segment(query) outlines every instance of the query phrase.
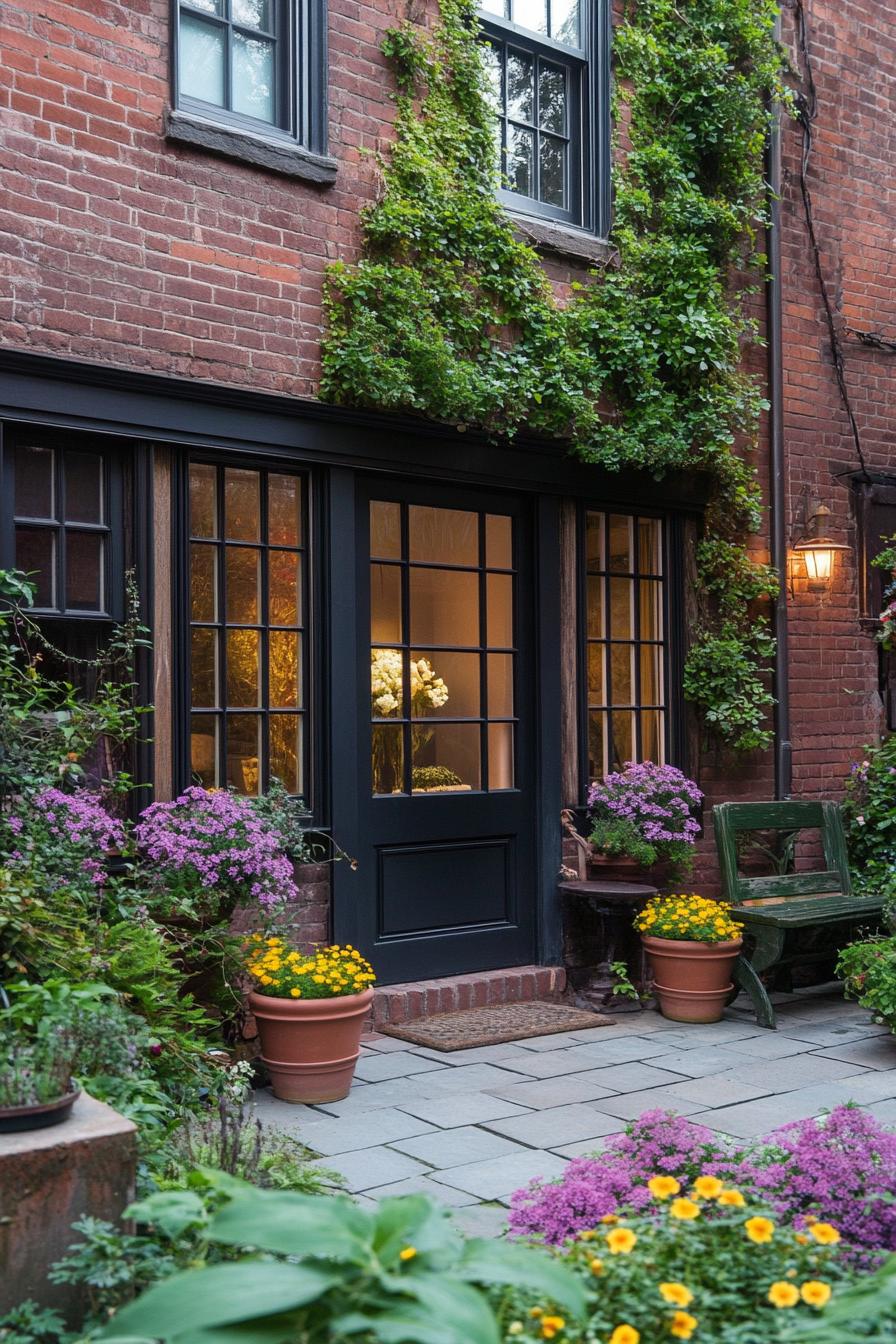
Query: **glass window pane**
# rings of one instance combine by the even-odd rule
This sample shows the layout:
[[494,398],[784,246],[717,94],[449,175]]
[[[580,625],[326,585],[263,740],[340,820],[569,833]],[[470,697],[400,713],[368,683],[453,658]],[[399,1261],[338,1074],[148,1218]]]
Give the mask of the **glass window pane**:
[[487,641],[490,647],[513,647],[513,578],[509,575],[488,573],[487,578]]
[[[427,646],[437,644],[470,646],[479,644],[479,578],[478,573],[452,570],[412,568],[410,572],[410,608],[411,638],[415,644]],[[510,583],[509,576],[489,576],[489,582],[494,578]]]
[[191,633],[190,670],[190,693],[191,705],[198,708],[214,708],[218,705],[217,690],[218,685],[217,666],[217,632],[207,628],[192,628]]
[[103,566],[105,543],[101,534],[67,531],[65,535],[66,557],[66,607],[70,610],[99,611],[104,609],[104,584]]
[[228,705],[254,707],[260,705],[260,643],[258,630],[231,629],[226,634],[227,673],[226,680],[226,700]]
[[218,537],[216,486],[217,472],[214,466],[191,462],[189,470],[189,489],[190,531],[193,536],[213,538]]
[[400,650],[389,648],[371,650],[371,714],[373,718],[387,718],[400,716],[402,711],[403,693],[403,656]]
[[514,659],[512,654],[496,654],[492,653],[487,655],[488,699],[488,713],[490,717],[511,717],[514,713]]
[[662,571],[661,530],[661,523],[659,519],[645,518],[639,518],[638,523],[639,551],[639,564],[641,573],[660,575]]
[[225,474],[225,534],[228,539],[247,541],[256,541],[260,539],[259,485],[259,473],[251,470],[226,469]]
[[394,565],[371,564],[371,643],[402,642],[401,583],[401,567]]
[[56,589],[56,541],[55,532],[49,529],[15,527],[16,568],[25,572],[35,589],[34,606],[41,608],[52,608],[57,606]]
[[635,759],[634,724],[634,712],[615,710],[612,714],[613,756],[609,766],[611,770],[622,769],[629,762]]
[[22,445],[15,450],[15,486],[14,507],[15,515],[21,517],[52,519],[55,515],[54,466],[54,453],[52,449]]
[[275,631],[269,635],[269,703],[272,708],[297,708],[302,706],[301,679],[301,636],[295,632]]
[[607,702],[605,677],[606,649],[605,645],[589,643],[587,652],[588,672],[588,697],[589,705],[596,706],[604,706]]
[[479,562],[478,514],[459,510],[418,506],[410,506],[409,511],[409,553],[411,562],[421,562],[476,566]]
[[102,459],[99,454],[75,452],[65,453],[64,468],[65,517],[67,521],[98,524],[103,523],[102,478]]
[[566,108],[567,104],[566,85],[566,71],[561,67],[541,63],[539,70],[539,124],[541,128],[561,135],[566,135]]
[[514,725],[509,723],[490,723],[488,727],[488,786],[490,791],[506,790],[514,788]]
[[539,195],[542,202],[561,208],[566,208],[566,143],[547,135],[541,135],[539,143],[540,167],[540,186]]
[[588,720],[589,779],[601,779],[607,772],[606,753],[606,714],[598,711],[589,713]]
[[502,50],[493,44],[486,41],[483,45],[483,61],[486,77],[486,90],[490,105],[496,116],[500,115],[503,109],[503,59]]
[[255,796],[260,792],[260,715],[229,715],[227,721],[227,783],[239,792]]
[[586,515],[586,566],[589,571],[600,571],[604,569],[604,525],[605,515],[589,511]]
[[486,518],[486,562],[489,568],[511,569],[513,564],[513,547],[512,520],[509,516],[489,514]]
[[579,0],[551,0],[551,34],[555,40],[570,46],[577,47],[581,46],[579,23]]
[[513,21],[523,27],[536,32],[547,33],[547,8],[545,0],[511,0]]
[[269,621],[272,626],[292,626],[301,624],[301,556],[293,552],[271,550],[268,557],[269,607]]
[[525,196],[532,196],[534,192],[534,133],[512,124],[508,122],[506,173],[510,190]]
[[641,713],[641,759],[652,761],[658,764],[663,764],[665,759],[664,730],[664,717],[661,710],[648,710]]
[[634,645],[610,645],[611,673],[611,686],[612,704],[617,705],[629,705],[634,703]]
[[190,592],[191,620],[204,622],[217,620],[217,583],[216,548],[208,545],[190,543]]
[[268,478],[268,541],[270,545],[297,546],[301,545],[301,517],[302,483],[299,477],[276,474],[271,474]]
[[225,552],[226,616],[227,622],[253,624],[258,622],[259,607],[260,559],[261,552],[253,548],[226,547]]
[[271,31],[272,24],[271,13],[271,0],[232,0],[232,18],[235,23],[266,31]]
[[220,16],[224,14],[224,10],[225,0],[187,0],[190,7],[194,9],[198,9],[208,14]]
[[441,650],[432,652],[412,650],[410,657],[411,695],[411,715],[416,718],[443,717],[474,717],[480,714],[480,655],[476,653],[458,653]]
[[508,115],[519,121],[530,122],[534,121],[534,69],[532,57],[519,52],[509,51],[507,55],[506,74],[506,99]]
[[392,725],[375,724],[372,728],[371,750],[372,790],[375,795],[386,795],[403,792],[404,747],[403,742],[403,729],[400,724]]
[[662,586],[661,581],[651,581],[641,580],[639,587],[640,629],[641,639],[663,639]]
[[454,724],[439,723],[416,727],[412,729],[412,792],[478,790],[481,786],[480,729],[478,724]]
[[370,501],[370,548],[372,557],[397,559],[401,558],[401,509],[398,503],[382,501]]
[[640,703],[647,705],[658,705],[663,703],[663,672],[662,647],[658,645],[642,645],[640,649],[640,675],[641,679],[640,696]]
[[212,788],[218,785],[217,767],[218,751],[218,720],[216,716],[192,715],[190,723],[190,736],[191,774],[203,787]]
[[589,576],[586,581],[587,587],[587,634],[589,638],[604,638],[604,589],[605,581],[603,577]]
[[610,515],[608,521],[608,568],[614,572],[631,573],[633,568],[631,539],[632,519],[626,516]]
[[634,633],[633,622],[634,580],[612,577],[609,581],[610,595],[610,622],[609,633],[613,639],[632,639]]
[[236,112],[271,123],[275,122],[274,101],[274,43],[270,40],[251,38],[234,29],[232,37],[233,67],[233,108]]
[[269,722],[269,765],[271,778],[277,778],[291,795],[302,793],[303,761],[302,744],[303,720],[301,715],[271,714]]
[[495,14],[503,17],[507,17],[507,8],[508,0],[480,0],[479,8],[484,12]]
[[220,106],[224,105],[224,83],[225,37],[223,28],[182,10],[179,31],[179,85],[181,94]]

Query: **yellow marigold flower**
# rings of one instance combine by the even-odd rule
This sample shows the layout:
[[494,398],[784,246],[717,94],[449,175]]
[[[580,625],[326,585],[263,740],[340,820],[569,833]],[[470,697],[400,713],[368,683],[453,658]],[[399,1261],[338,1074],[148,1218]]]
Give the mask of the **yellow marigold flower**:
[[552,1339],[565,1328],[565,1319],[559,1316],[547,1315],[542,1318],[541,1323],[541,1333],[543,1338],[548,1339]]
[[607,1225],[619,1223],[619,1217],[617,1214],[609,1213],[601,1217],[600,1222]]
[[529,1309],[529,1316],[534,1319],[540,1318],[544,1314],[543,1308],[536,1306]]
[[830,1299],[832,1292],[830,1285],[823,1281],[812,1280],[804,1282],[800,1289],[800,1295],[805,1303],[817,1307],[823,1307]]
[[681,1220],[693,1220],[700,1216],[700,1207],[693,1201],[685,1197],[681,1197],[674,1200],[670,1206],[669,1212],[671,1217]]
[[673,1177],[661,1175],[651,1178],[647,1183],[648,1189],[653,1196],[659,1199],[665,1199],[670,1196],[679,1194],[681,1189],[680,1183]]
[[840,1241],[840,1232],[832,1225],[825,1222],[813,1222],[810,1227],[810,1234],[820,1245],[833,1245]]
[[732,1207],[744,1207],[747,1202],[740,1191],[735,1189],[723,1189],[717,1198],[720,1205]]
[[589,1241],[594,1239],[598,1233],[593,1229],[584,1229],[578,1233],[578,1238],[583,1241]]
[[684,1284],[673,1281],[659,1283],[659,1291],[665,1302],[680,1307],[687,1307],[693,1300],[693,1294]]
[[640,1344],[641,1335],[639,1331],[630,1325],[626,1324],[622,1324],[615,1328],[609,1340],[609,1344]]
[[800,1292],[793,1283],[781,1280],[773,1283],[768,1290],[767,1299],[775,1308],[791,1308],[800,1301]]
[[589,1267],[592,1273],[599,1276],[603,1271],[603,1261],[596,1257],[590,1260]]
[[676,1311],[673,1315],[669,1328],[671,1334],[677,1338],[686,1340],[690,1339],[698,1324],[697,1318],[684,1311]]
[[416,1249],[412,1246],[405,1246],[399,1253],[399,1257],[400,1261],[405,1262],[409,1261],[416,1257],[418,1253]]
[[629,1228],[620,1227],[612,1230],[608,1233],[606,1239],[609,1250],[613,1254],[628,1254],[633,1248],[638,1240],[636,1234]]
[[694,1190],[699,1197],[707,1199],[714,1199],[718,1198],[724,1189],[723,1182],[718,1178],[714,1176],[705,1175],[697,1178],[694,1182]]
[[774,1233],[774,1224],[770,1219],[760,1216],[755,1216],[745,1221],[745,1228],[749,1239],[756,1243],[766,1243],[771,1241]]
[[302,990],[298,987],[293,987],[290,991],[290,995],[295,998],[301,997]]

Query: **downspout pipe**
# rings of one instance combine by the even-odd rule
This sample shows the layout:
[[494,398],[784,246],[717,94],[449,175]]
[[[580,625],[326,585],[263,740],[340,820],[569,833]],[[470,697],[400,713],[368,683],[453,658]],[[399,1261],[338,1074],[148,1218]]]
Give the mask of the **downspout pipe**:
[[[792,790],[792,752],[788,671],[789,657],[787,593],[787,531],[783,401],[783,326],[781,264],[781,109],[775,105],[765,151],[768,223],[766,233],[767,277],[766,281],[767,373],[769,412],[769,481],[771,562],[780,576],[781,588],[774,605],[773,623],[776,646],[774,662],[775,796],[778,800],[790,798]],[[776,41],[781,42],[781,17],[778,13],[774,33]]]

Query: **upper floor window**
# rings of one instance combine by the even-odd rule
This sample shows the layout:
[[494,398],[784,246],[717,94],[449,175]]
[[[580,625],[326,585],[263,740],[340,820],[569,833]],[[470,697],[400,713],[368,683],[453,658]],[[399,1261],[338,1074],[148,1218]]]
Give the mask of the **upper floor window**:
[[496,116],[496,137],[502,180],[501,199],[516,211],[543,216],[600,233],[608,227],[608,21],[606,0],[480,0],[493,104]]

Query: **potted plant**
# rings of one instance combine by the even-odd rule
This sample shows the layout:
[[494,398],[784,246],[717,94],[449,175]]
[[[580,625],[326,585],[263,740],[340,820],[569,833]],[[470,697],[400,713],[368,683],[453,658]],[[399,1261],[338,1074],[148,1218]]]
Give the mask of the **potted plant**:
[[318,1103],[343,1099],[349,1092],[360,1050],[360,1036],[373,999],[374,971],[352,946],[328,946],[306,955],[290,947],[281,937],[258,934],[247,939],[247,969],[255,986],[248,996],[249,1008],[256,1020],[261,1044],[261,1057],[269,1072],[275,1097],[292,1103]]
[[735,961],[741,950],[743,926],[731,917],[729,904],[691,894],[652,897],[633,921],[652,966],[654,977],[653,989],[663,1015],[671,1020],[696,1023],[710,1023],[720,1020],[726,1002],[733,988],[732,975]]
[[592,784],[588,796],[590,823],[591,864],[603,877],[634,880],[641,869],[646,872],[662,864],[666,870],[661,876],[681,877],[693,863],[693,848],[701,826],[691,813],[702,802],[703,794],[696,784],[675,767],[647,762],[640,763],[628,762],[622,771],[612,773]]
[[18,1132],[55,1125],[67,1119],[80,1091],[70,1075],[74,1044],[63,1023],[43,1021],[32,1035],[7,1020],[0,1020],[0,1036],[3,1042],[0,1052],[0,1133]]

